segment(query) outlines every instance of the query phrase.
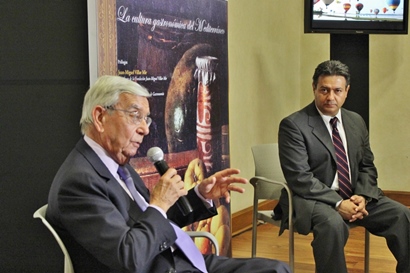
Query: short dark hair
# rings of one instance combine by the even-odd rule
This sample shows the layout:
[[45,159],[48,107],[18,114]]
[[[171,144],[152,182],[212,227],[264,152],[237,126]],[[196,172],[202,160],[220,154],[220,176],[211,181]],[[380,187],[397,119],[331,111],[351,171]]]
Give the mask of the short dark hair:
[[312,78],[314,87],[316,87],[318,82],[318,78],[321,76],[330,76],[334,75],[338,76],[342,76],[345,78],[346,82],[346,86],[350,85],[350,76],[349,67],[345,64],[337,60],[329,60],[321,63],[316,67],[314,74]]

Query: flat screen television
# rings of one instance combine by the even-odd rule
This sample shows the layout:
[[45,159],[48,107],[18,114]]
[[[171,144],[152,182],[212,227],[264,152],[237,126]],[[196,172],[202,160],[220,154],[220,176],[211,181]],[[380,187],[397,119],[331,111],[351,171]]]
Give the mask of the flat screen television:
[[305,5],[304,8],[304,33],[329,33],[352,34],[408,34],[408,20],[409,0],[304,0]]

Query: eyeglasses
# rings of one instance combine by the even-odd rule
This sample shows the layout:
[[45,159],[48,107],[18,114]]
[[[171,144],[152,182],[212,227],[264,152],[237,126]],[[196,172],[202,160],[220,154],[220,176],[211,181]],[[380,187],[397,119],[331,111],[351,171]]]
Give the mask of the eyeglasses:
[[125,110],[121,109],[117,109],[112,106],[107,106],[109,107],[104,107],[108,110],[112,110],[124,112],[129,114],[131,118],[133,123],[136,125],[140,125],[143,120],[144,120],[148,128],[150,126],[152,122],[152,118],[148,116],[142,117],[139,112],[139,111],[136,110],[134,111]]

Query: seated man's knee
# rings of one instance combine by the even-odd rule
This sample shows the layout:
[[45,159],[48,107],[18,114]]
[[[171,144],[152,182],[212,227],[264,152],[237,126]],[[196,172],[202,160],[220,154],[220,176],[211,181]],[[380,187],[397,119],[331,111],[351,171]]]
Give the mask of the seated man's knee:
[[348,236],[349,232],[349,227],[338,213],[334,213],[336,214],[323,215],[322,217],[318,217],[318,218],[315,225],[314,224],[313,230],[319,232],[324,232],[329,236],[335,236],[343,234],[343,235]]

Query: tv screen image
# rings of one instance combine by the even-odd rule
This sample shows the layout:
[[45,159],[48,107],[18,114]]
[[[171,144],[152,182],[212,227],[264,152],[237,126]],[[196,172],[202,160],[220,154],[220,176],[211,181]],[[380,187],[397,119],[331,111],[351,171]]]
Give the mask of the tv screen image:
[[407,34],[408,28],[408,8],[409,0],[305,0],[305,33],[345,33],[368,34]]

